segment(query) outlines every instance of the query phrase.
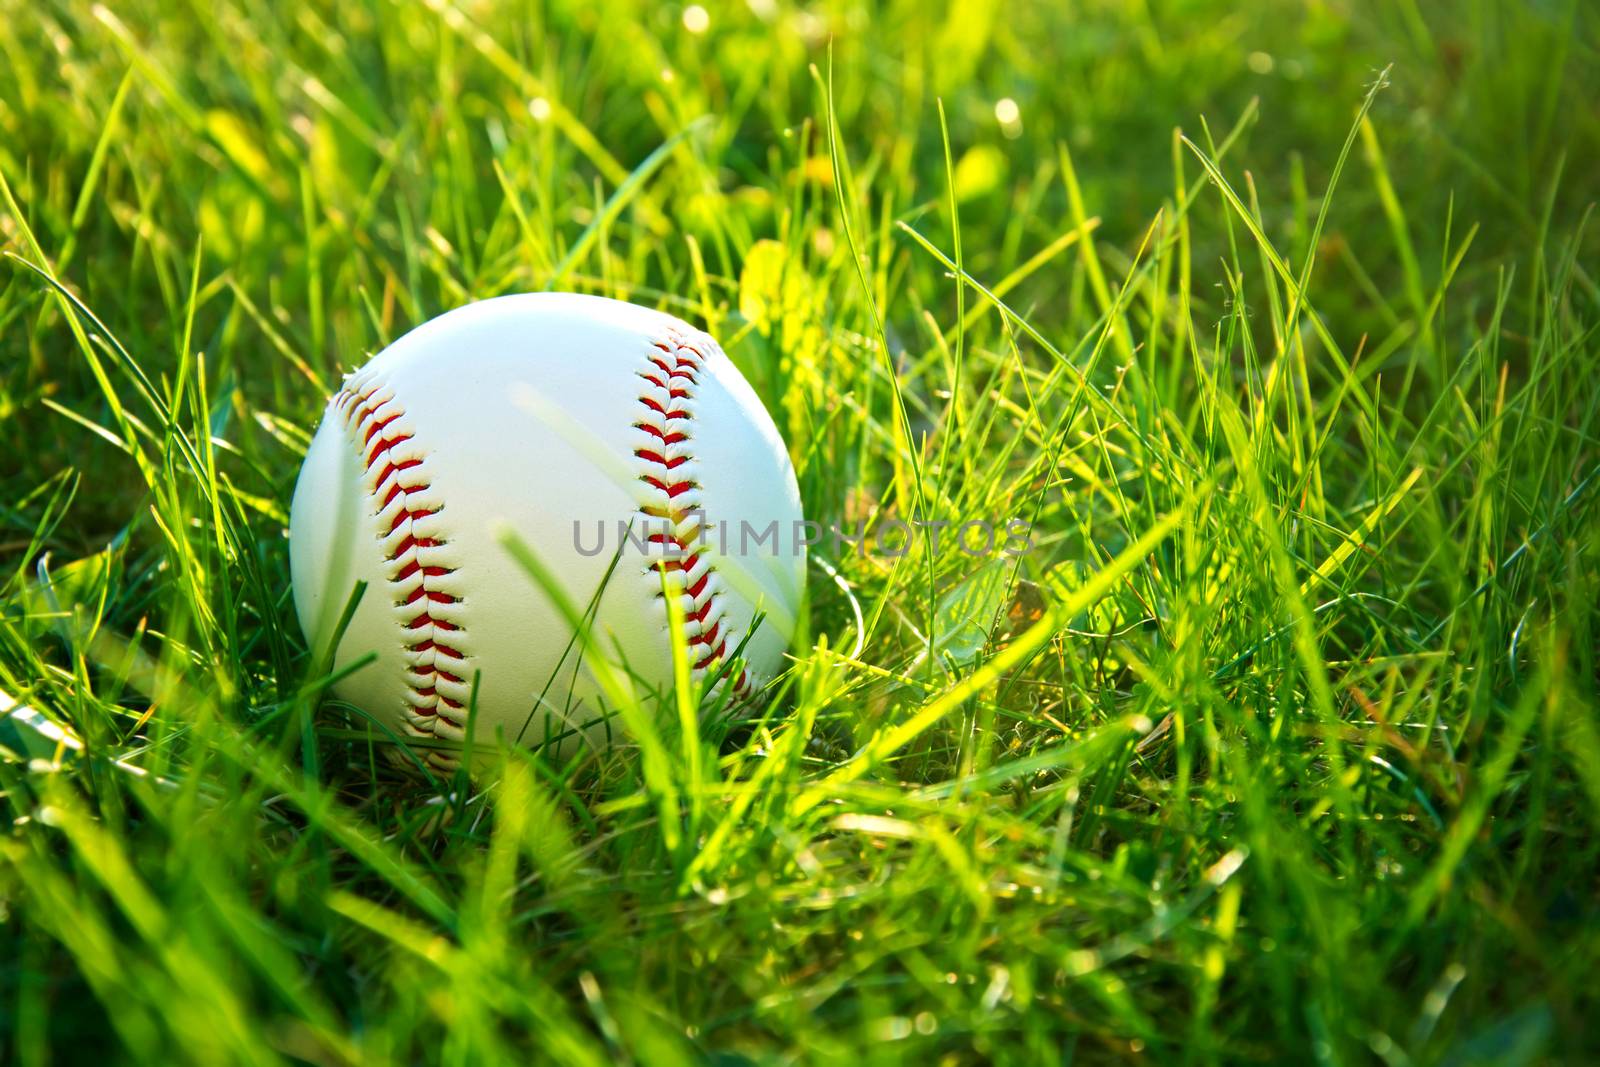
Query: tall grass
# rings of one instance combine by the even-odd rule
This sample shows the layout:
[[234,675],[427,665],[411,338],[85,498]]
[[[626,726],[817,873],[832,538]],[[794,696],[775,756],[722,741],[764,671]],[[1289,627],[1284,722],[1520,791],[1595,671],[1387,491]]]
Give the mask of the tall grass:
[[[707,5],[708,25],[671,4],[124,4],[0,2],[0,567],[0,1060],[7,1062],[1052,1062],[1583,1063],[1595,1057],[1593,964],[1600,947],[1600,738],[1595,607],[1600,597],[1600,249],[1588,216],[1600,167],[1600,20],[1583,2],[1365,6],[1208,3]],[[1030,522],[1032,551],[980,559],[923,535],[899,558],[819,545],[790,669],[753,722],[712,718],[686,736],[671,705],[642,744],[568,760],[514,752],[493,784],[400,776],[318,672],[291,617],[285,532],[288,496],[311,430],[337,377],[419,321],[476,297],[570,288],[666,307],[717,334],[786,432],[809,516],[835,527],[898,520]]]

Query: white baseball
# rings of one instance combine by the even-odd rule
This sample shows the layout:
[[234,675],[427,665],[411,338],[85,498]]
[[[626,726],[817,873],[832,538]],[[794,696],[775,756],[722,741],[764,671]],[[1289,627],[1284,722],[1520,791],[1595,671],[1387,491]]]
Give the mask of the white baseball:
[[[474,743],[490,749],[499,737],[521,744],[603,742],[618,728],[591,661],[603,651],[637,692],[671,692],[674,674],[665,585],[681,604],[691,673],[746,698],[778,671],[800,608],[805,571],[799,492],[783,440],[753,390],[712,338],[669,315],[615,300],[565,294],[525,294],[488,300],[451,311],[414,329],[349,376],[329,404],[307,454],[291,503],[290,550],[293,592],[300,623],[314,652],[325,649],[358,582],[367,586],[333,655],[334,672],[374,657],[335,683],[335,693],[403,736],[464,742],[473,705]],[[508,530],[538,557],[579,610],[592,609],[590,653],[573,641],[574,628],[507,549]],[[444,770],[457,765],[457,752],[441,745],[417,753]],[[778,544],[712,531],[765,530],[776,522]],[[653,531],[641,549],[625,530]]]

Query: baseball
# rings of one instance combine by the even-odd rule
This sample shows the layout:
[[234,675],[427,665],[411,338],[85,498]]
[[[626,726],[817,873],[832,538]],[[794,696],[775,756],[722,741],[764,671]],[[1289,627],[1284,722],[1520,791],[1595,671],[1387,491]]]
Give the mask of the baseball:
[[[667,596],[681,606],[688,670],[714,697],[746,700],[779,670],[801,603],[805,572],[803,519],[795,474],[778,431],[752,388],[710,336],[667,314],[611,299],[563,294],[524,294],[487,300],[450,311],[412,330],[350,375],[329,402],[294,489],[290,526],[292,589],[299,621],[315,655],[333,648],[334,692],[402,737],[463,743],[471,726],[475,746],[606,744],[620,729],[594,660],[601,655],[640,699],[672,691],[675,673]],[[564,594],[554,598],[512,551],[520,541]],[[431,744],[416,752],[440,770],[460,764],[455,746]],[[580,640],[562,598],[587,620],[588,640]],[[338,626],[360,582],[366,585],[342,634]]]

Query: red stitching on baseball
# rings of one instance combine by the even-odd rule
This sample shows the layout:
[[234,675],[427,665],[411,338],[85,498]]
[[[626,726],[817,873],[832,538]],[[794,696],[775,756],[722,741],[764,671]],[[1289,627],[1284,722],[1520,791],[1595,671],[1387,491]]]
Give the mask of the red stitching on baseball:
[[657,489],[667,494],[669,498],[674,498],[698,487],[698,483],[689,480],[674,482],[667,482],[650,475],[644,475],[641,479]]
[[369,444],[373,436],[378,433],[389,424],[401,417],[401,414],[397,412],[385,419],[372,425],[368,430],[363,439],[363,445]]
[[688,462],[689,457],[684,455],[669,458],[656,451],[641,449],[635,450],[635,456],[662,467],[670,471],[678,466]]
[[[385,561],[394,566],[389,579],[394,606],[414,613],[401,626],[407,637],[405,649],[421,658],[406,674],[410,693],[404,711],[436,719],[440,706],[458,711],[464,705],[438,691],[439,682],[462,684],[462,674],[443,668],[442,663],[461,668],[466,656],[446,635],[461,632],[461,627],[433,613],[436,605],[456,604],[462,599],[439,587],[438,581],[455,573],[454,568],[421,562],[419,552],[449,544],[442,538],[418,536],[412,523],[443,510],[441,505],[412,497],[432,490],[421,458],[398,459],[394,449],[413,438],[413,433],[393,424],[404,417],[404,408],[392,398],[374,400],[380,386],[372,383],[358,393],[346,386],[335,398],[334,405],[352,434],[369,473],[383,463],[370,494],[380,515],[398,501],[398,509],[388,525],[385,537],[406,531]],[[454,766],[450,758],[431,752],[427,758],[438,766]],[[424,735],[438,731],[418,728],[406,720],[408,726]],[[404,470],[417,472],[408,479],[398,477]],[[413,579],[420,579],[414,587],[406,589]]]
[[[701,487],[695,480],[670,474],[692,458],[692,434],[681,424],[693,421],[692,402],[704,355],[673,331],[666,341],[655,341],[647,359],[648,367],[637,375],[653,389],[641,392],[638,400],[646,415],[633,425],[654,440],[634,450],[634,456],[653,469],[641,474],[640,480],[651,487],[658,499],[642,505],[639,510],[648,517],[669,520],[674,532],[651,534],[647,542],[672,548],[671,558],[657,562],[663,572],[682,574],[690,604],[685,610],[685,618],[705,628],[685,639],[689,646],[707,651],[692,662],[694,672],[708,671],[726,656],[727,643],[722,616],[712,617],[720,591],[710,588],[714,565],[708,563],[698,578],[689,583],[690,573],[701,563],[701,555],[675,531],[694,516],[695,501],[682,499]],[[752,683],[747,671],[741,669],[732,681],[734,696],[741,699],[749,695]],[[664,381],[651,368],[665,375]]]
[[[418,459],[404,461],[398,464],[389,463],[376,482],[380,488],[388,479],[401,471],[415,468],[421,466],[422,461]],[[425,484],[416,488],[428,488]]]

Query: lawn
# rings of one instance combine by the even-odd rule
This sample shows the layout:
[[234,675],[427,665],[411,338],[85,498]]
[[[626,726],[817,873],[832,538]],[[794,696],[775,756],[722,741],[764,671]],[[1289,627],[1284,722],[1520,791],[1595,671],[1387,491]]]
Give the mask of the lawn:
[[[1600,10],[1586,0],[1136,0],[715,4],[0,0],[0,1063],[73,1063],[993,1063],[1580,1064],[1600,1058],[1600,611],[1600,109]],[[820,543],[788,669],[746,719],[711,716],[691,730],[666,706],[654,737],[572,757],[513,751],[477,780],[398,771],[304,646],[289,593],[286,515],[301,457],[339,377],[418,323],[474,299],[545,288],[604,294],[668,309],[718,337],[785,433],[809,518],[844,529],[892,521],[1029,523],[1028,551],[980,558],[922,531],[901,556]]]

